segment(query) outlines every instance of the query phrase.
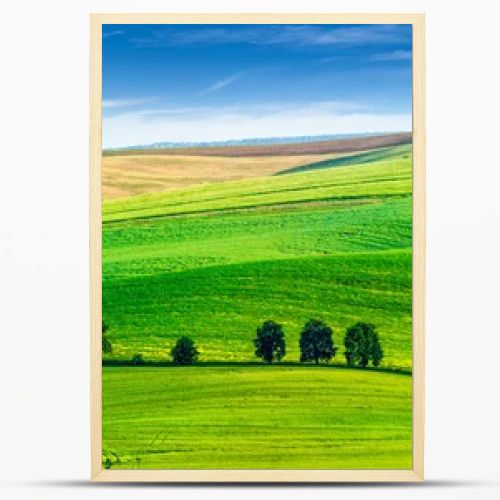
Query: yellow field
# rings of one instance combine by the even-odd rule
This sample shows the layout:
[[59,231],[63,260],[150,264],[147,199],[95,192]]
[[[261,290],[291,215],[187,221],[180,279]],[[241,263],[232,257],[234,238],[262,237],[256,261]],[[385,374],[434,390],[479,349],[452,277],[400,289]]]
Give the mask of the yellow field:
[[326,154],[282,156],[238,157],[188,156],[157,154],[143,155],[104,156],[102,160],[102,187],[104,199],[110,199],[174,189],[179,189],[202,183],[226,181],[268,176],[276,173],[282,170],[346,155],[345,154]]

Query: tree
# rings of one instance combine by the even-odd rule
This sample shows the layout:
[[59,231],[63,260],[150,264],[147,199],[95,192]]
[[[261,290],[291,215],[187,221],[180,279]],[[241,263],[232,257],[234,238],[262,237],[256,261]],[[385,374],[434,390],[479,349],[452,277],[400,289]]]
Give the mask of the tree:
[[302,330],[299,343],[301,353],[300,362],[314,361],[317,365],[321,360],[328,362],[331,358],[335,356],[337,349],[334,345],[332,336],[334,331],[323,322],[319,320],[312,319],[307,321]]
[[175,346],[171,349],[171,353],[174,363],[178,365],[189,365],[193,364],[197,361],[199,353],[192,339],[186,336],[183,336],[177,340]]
[[380,363],[383,358],[383,350],[380,344],[377,332],[374,332],[375,338],[372,347],[372,363],[374,367],[379,367]]
[[281,325],[271,320],[266,320],[257,330],[257,335],[253,342],[255,347],[255,355],[261,358],[270,365],[275,360],[279,361],[284,357],[286,353],[284,333]]
[[112,345],[107,335],[106,334],[109,329],[109,325],[103,321],[102,322],[102,352],[107,354],[112,353]]
[[138,353],[133,356],[131,361],[133,365],[137,365],[136,366],[145,364],[144,363],[144,360],[142,356],[142,354]]
[[346,334],[344,340],[346,363],[353,366],[359,365],[364,369],[371,360],[373,366],[378,367],[383,357],[383,351],[380,343],[378,334],[374,325],[360,322],[346,329]]

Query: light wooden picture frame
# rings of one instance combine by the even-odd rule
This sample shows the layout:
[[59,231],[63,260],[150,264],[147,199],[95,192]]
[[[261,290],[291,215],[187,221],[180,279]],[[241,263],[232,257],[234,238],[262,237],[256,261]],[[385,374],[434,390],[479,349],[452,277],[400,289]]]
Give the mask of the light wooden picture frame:
[[[333,482],[401,482],[422,481],[424,477],[424,331],[425,309],[425,64],[425,14],[91,14],[90,19],[90,326],[91,396],[91,477],[93,481],[124,482],[140,481],[159,482],[284,482],[294,483]],[[102,151],[102,27],[106,24],[310,24],[412,24],[412,30],[412,252],[412,468],[406,469],[183,469],[107,469],[103,467],[102,414],[102,199],[101,173]]]

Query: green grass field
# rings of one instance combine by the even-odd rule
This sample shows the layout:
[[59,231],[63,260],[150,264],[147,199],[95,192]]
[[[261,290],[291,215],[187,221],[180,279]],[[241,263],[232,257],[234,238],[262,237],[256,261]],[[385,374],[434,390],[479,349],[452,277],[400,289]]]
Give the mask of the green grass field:
[[[255,366],[253,342],[257,326],[270,318],[284,325],[287,346],[286,363],[299,361],[299,332],[306,321],[317,317],[334,328],[334,342],[340,349],[332,364],[345,365],[342,342],[346,328],[359,320],[376,324],[385,354],[381,368],[411,372],[412,360],[412,184],[411,145],[388,148],[304,166],[279,175],[235,181],[209,183],[180,190],[107,201],[103,202],[103,319],[108,323],[113,352],[105,360],[125,361],[140,352],[146,361],[168,361],[174,341],[184,334],[193,338],[199,350],[201,365],[190,367],[103,367],[103,455],[114,468],[411,468],[411,375],[330,367],[298,366]],[[215,366],[218,361],[235,364]]]
[[[175,339],[186,333],[193,337],[201,351],[201,360],[231,360],[248,361],[254,359],[252,341],[257,326],[269,317],[284,325],[288,343],[287,360],[298,361],[298,335],[305,320],[317,317],[330,323],[334,329],[334,340],[341,345],[345,329],[358,320],[376,323],[386,355],[382,366],[411,369],[411,162],[407,147],[398,147],[399,155],[367,164],[333,168],[255,180],[211,184],[176,192],[142,196],[105,203],[103,214],[103,317],[111,326],[110,335],[114,348],[113,358],[128,359],[138,351],[148,360],[165,360]],[[191,215],[178,216],[179,211]]]
[[103,222],[134,220],[147,220],[152,218],[177,215],[204,214],[235,210],[269,207],[285,204],[290,205],[296,203],[353,200],[362,200],[367,198],[406,195],[411,192],[411,180],[412,172],[409,146],[397,146],[402,153],[394,158],[389,147],[386,153],[389,159],[379,159],[371,163],[364,162],[342,167],[317,169],[278,176],[219,183],[209,183],[182,190],[142,195],[105,202],[103,208]]
[[165,468],[169,469],[194,468],[348,468],[411,469],[411,377],[407,375],[337,368],[300,366],[296,367],[265,366],[251,367],[194,367],[168,368],[103,368],[103,415],[104,457],[109,459],[112,468]]

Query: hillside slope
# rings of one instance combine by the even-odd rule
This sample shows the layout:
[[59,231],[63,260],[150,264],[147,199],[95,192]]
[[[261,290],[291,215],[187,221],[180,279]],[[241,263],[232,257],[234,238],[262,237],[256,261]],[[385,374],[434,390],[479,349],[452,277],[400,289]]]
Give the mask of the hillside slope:
[[288,343],[286,360],[298,360],[298,336],[305,321],[313,317],[324,319],[334,327],[335,342],[340,345],[345,329],[358,320],[373,322],[378,326],[386,355],[383,366],[411,369],[411,301],[412,181],[411,156],[402,151],[397,157],[380,161],[250,180],[209,184],[183,190],[105,202],[103,208],[103,317],[109,323],[115,358],[128,359],[138,351],[151,360],[167,359],[174,339],[188,332],[200,348],[202,360],[254,360],[252,342],[257,325],[270,317],[284,325]]

